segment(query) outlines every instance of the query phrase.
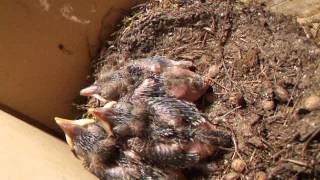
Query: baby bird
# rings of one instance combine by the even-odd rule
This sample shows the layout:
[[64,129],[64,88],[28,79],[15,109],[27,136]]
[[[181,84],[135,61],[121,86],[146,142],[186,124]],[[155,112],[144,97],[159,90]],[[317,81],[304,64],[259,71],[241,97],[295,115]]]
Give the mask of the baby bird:
[[156,138],[161,139],[166,138],[183,140],[188,141],[196,141],[204,143],[213,145],[226,147],[231,144],[231,136],[228,134],[220,130],[217,130],[207,119],[203,117],[194,104],[189,102],[170,97],[152,97],[147,99],[146,111],[148,112],[148,116],[151,122],[149,127],[152,127],[151,135],[154,139]]
[[104,130],[100,125],[96,124],[96,121],[92,119],[68,120],[60,118],[55,118],[56,122],[64,132],[66,137],[67,142],[76,157],[82,160],[83,164],[89,171],[93,173],[100,178],[104,176],[102,172],[108,173],[108,171],[105,171],[105,165],[114,163],[115,160],[118,154],[118,148],[117,150],[115,139],[111,138],[107,138],[108,136]]
[[[140,162],[132,161],[131,157],[133,152],[131,150],[130,155],[128,155],[128,151],[123,151],[118,159],[116,164],[110,166],[105,166],[103,169],[95,168],[95,174],[98,174],[98,177],[103,180],[108,180],[112,179],[119,180],[129,180],[152,179],[159,179],[163,180],[180,179],[184,179],[184,176],[178,171],[172,171],[164,169],[159,169]],[[138,156],[136,153],[134,156]]]
[[80,91],[80,95],[85,96],[90,96],[94,97],[103,102],[107,99],[108,100],[117,100],[128,92],[132,90],[138,85],[146,78],[151,76],[158,75],[167,70],[171,67],[179,67],[180,69],[187,68],[193,66],[192,62],[186,61],[175,61],[161,57],[155,56],[156,57],[147,58],[135,61],[118,70],[105,73],[100,75],[100,77],[94,85],[85,88]]
[[[209,134],[210,129],[205,126],[207,122],[201,115],[196,108],[194,104],[174,98],[166,97],[155,97],[148,99],[148,119],[142,120],[139,115],[133,114],[135,106],[121,103],[117,106],[115,101],[114,105],[98,109],[92,110],[91,111],[98,119],[106,123],[110,123],[114,127],[113,131],[119,131],[119,127],[127,127],[126,130],[120,131],[128,133],[116,133],[120,136],[127,136],[129,132],[140,132],[130,134],[130,137],[141,136],[128,140],[129,147],[143,157],[147,162],[168,164],[174,167],[184,166],[186,164],[194,164],[199,162],[214,154],[219,143],[224,141],[219,138],[225,138],[214,133]],[[143,123],[145,126],[137,126],[137,122]],[[208,130],[208,133],[202,133],[202,130]],[[129,125],[131,122],[135,122],[133,124]],[[206,140],[208,141],[202,141],[202,139]]]
[[89,96],[93,97],[97,99],[103,103],[113,100],[117,100],[128,92],[134,88],[135,83],[140,82],[142,77],[130,75],[126,70],[120,69],[120,70],[108,72],[108,73],[109,74],[104,77],[100,77],[102,78],[94,84],[81,90],[79,95],[85,96]]
[[103,180],[116,179],[122,180],[139,179],[180,179],[181,175],[176,172],[165,171],[151,167],[152,166],[145,165],[140,162],[140,157],[132,151],[124,150],[119,150],[114,138],[109,136],[104,130],[103,125],[97,124],[95,120],[92,119],[68,120],[60,118],[55,118],[56,123],[61,127],[65,134],[67,142],[71,148],[72,152],[80,159],[82,160],[84,165],[87,169],[98,177]]
[[188,133],[192,138],[194,141],[198,141],[203,143],[210,144],[222,147],[230,147],[232,142],[231,137],[231,135],[223,131],[219,130],[213,126],[213,125],[208,122],[204,123],[202,123],[202,124],[196,127],[191,131]]
[[[115,133],[118,137],[149,136],[161,138],[172,138],[176,137],[181,139],[192,140],[196,137],[206,139],[211,138],[213,139],[206,143],[211,143],[214,141],[219,141],[220,136],[223,137],[223,133],[220,135],[210,126],[208,121],[203,117],[194,104],[189,102],[170,97],[151,97],[146,99],[146,104],[141,104],[137,103],[134,105],[127,102],[115,102],[115,101],[107,103],[103,108],[93,108],[89,109],[89,113],[105,124],[106,130],[110,134]],[[215,144],[219,144],[219,142],[215,142]]]
[[142,136],[144,133],[144,129],[146,126],[146,120],[147,116],[144,107],[138,104],[134,105],[128,102],[117,102],[113,101],[108,103],[103,107],[99,108],[92,108],[87,111],[94,116],[103,123],[107,125],[103,126],[109,128],[106,131],[114,133],[119,137]]
[[150,118],[154,122],[160,125],[172,127],[177,130],[183,131],[184,128],[189,127],[195,127],[201,124],[206,122],[206,119],[203,117],[194,104],[186,101],[180,100],[176,98],[170,97],[152,97],[147,99],[147,103],[146,107]]
[[156,56],[152,57],[146,58],[136,61],[132,62],[134,63],[129,64],[129,66],[134,67],[142,67],[142,69],[148,69],[148,70],[157,74],[159,74],[162,72],[166,71],[167,68],[172,67],[179,67],[181,68],[188,69],[194,66],[194,64],[190,61],[176,61],[159,56]]
[[184,175],[180,171],[176,169],[164,168],[160,169],[156,167],[143,163],[141,156],[140,156],[135,152],[131,150],[125,150],[120,158],[119,162],[122,164],[130,164],[131,168],[132,167],[138,168],[137,169],[140,174],[140,179],[151,179],[172,180],[170,179],[177,180],[183,180],[185,179]]
[[211,156],[216,152],[216,146],[208,144],[197,142],[188,142],[184,143],[178,142],[167,142],[149,141],[145,141],[142,139],[137,137],[128,140],[128,146],[134,151],[140,155],[143,159],[145,161],[153,165],[160,167],[167,167],[167,166],[175,168],[185,168],[194,167],[198,165],[201,161],[206,159]]
[[[146,103],[142,104],[136,103],[135,105],[125,102],[110,102],[105,106],[101,108],[90,109],[89,112],[95,116],[95,117],[103,123],[109,124],[110,130],[106,129],[107,132],[111,131],[117,134],[118,137],[131,137],[135,136],[140,137],[145,136],[160,140],[163,139],[176,139],[179,141],[185,140],[186,141],[192,141],[197,140],[209,144],[214,144],[220,146],[229,146],[231,137],[227,134],[214,128],[201,114],[193,103],[169,97],[152,97],[146,99]],[[107,125],[103,127],[108,127]]]
[[214,127],[208,122],[206,122],[194,127],[187,127],[182,130],[178,130],[172,127],[165,127],[162,125],[157,124],[153,123],[149,123],[148,130],[146,130],[146,135],[147,133],[148,137],[152,137],[152,140],[162,142],[169,142],[167,141],[176,142],[199,142],[207,144],[209,144],[221,147],[230,147],[231,143],[231,135]]
[[166,128],[167,127],[171,127],[177,131],[184,131],[186,128],[195,127],[202,123],[206,122],[205,118],[201,116],[195,105],[189,102],[169,97],[150,97],[152,98],[147,98],[145,104],[141,104],[137,103],[134,105],[124,102],[115,102],[109,103],[105,106],[101,108],[89,109],[89,113],[95,116],[95,117],[103,122],[112,126],[112,131],[121,132],[120,134],[124,135],[124,133],[133,136],[139,136],[143,134],[144,127],[151,122],[155,124],[160,127]]
[[166,94],[167,94],[178,99],[185,100],[190,102],[194,102],[196,101],[208,90],[209,86],[209,80],[200,76],[200,75],[187,69],[185,69],[178,67],[169,67],[168,70],[161,74],[163,81],[164,86],[166,90]]
[[132,93],[130,101],[135,102],[140,101],[146,98],[151,97],[174,97],[181,100],[185,100],[190,102],[194,102],[198,100],[209,88],[209,84],[207,80],[203,78],[199,75],[189,70],[176,67],[170,67],[160,75],[156,75],[148,78],[143,81]]

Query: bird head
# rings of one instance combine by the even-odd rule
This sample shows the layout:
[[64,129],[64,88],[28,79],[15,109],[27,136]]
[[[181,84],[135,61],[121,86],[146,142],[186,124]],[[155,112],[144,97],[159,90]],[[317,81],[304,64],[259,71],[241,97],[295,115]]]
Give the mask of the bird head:
[[76,142],[79,137],[83,135],[83,132],[87,131],[88,127],[91,125],[95,124],[97,122],[93,119],[89,119],[71,120],[65,119],[57,117],[55,117],[55,120],[56,122],[63,131],[65,134],[66,140],[71,149],[71,150],[78,159],[77,153],[75,152],[77,148],[76,147]]
[[165,80],[164,83],[167,89],[168,94],[177,98],[193,102],[197,101],[207,90],[209,88],[209,84],[199,75],[187,69],[185,69],[178,67],[171,67],[167,69],[169,70],[165,72],[164,72],[162,76],[163,76]]
[[74,147],[74,143],[76,136],[80,135],[82,129],[83,129],[92,124],[96,123],[97,122],[93,119],[87,119],[73,120],[69,120],[57,117],[55,117],[55,120],[57,124],[58,124],[65,134],[66,140],[69,146],[73,149]]
[[118,151],[115,143],[115,139],[109,136],[100,123],[93,119],[70,120],[59,118],[55,118],[56,122],[64,132],[66,137],[67,142],[71,148],[71,150],[75,157],[83,161],[84,165],[89,168],[93,164],[102,162],[104,163],[112,161]]

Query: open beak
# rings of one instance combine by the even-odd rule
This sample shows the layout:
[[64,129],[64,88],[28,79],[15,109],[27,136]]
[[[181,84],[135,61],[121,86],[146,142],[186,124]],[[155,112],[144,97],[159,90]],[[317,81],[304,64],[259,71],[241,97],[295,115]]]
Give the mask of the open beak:
[[112,101],[110,102],[109,102],[102,107],[100,108],[92,108],[88,109],[88,113],[94,116],[99,120],[106,121],[108,116],[112,116],[114,115],[113,111],[113,107],[118,103],[116,101]]
[[93,115],[94,116],[101,122],[102,126],[108,134],[110,136],[114,135],[113,134],[112,127],[112,123],[109,121],[108,116],[113,116],[114,114],[112,110],[112,109],[117,103],[116,101],[113,101],[109,102],[101,108],[92,108],[88,109],[88,113]]
[[75,137],[77,134],[77,129],[85,127],[91,124],[93,124],[97,122],[93,119],[89,119],[71,120],[65,119],[57,117],[54,118],[54,119],[61,129],[64,131],[67,143],[68,143],[72,150],[74,146],[74,141]]

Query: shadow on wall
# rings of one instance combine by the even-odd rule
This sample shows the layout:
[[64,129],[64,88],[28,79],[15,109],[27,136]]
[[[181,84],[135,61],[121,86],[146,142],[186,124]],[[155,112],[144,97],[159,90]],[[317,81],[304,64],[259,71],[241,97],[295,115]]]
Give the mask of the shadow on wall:
[[26,121],[31,122],[29,119],[34,119],[35,123],[55,131],[58,129],[53,120],[54,115],[72,119],[76,117],[77,113],[72,105],[79,94],[79,90],[85,86],[88,82],[88,76],[90,73],[90,57],[97,52],[101,40],[111,33],[123,15],[129,12],[129,8],[142,1],[116,0],[103,1],[95,0],[82,1],[72,0],[63,0],[59,1],[43,0],[37,0],[27,1],[19,0],[15,1],[7,0],[0,1],[0,20],[1,24],[0,35],[0,80],[1,84],[0,93],[0,103],[21,115],[28,117]]

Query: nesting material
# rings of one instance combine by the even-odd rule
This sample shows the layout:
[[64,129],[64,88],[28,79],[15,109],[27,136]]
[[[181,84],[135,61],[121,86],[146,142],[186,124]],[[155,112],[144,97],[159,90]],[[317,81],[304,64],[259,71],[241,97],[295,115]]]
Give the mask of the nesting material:
[[[228,129],[232,136],[232,147],[225,149],[225,153],[212,161],[217,167],[213,172],[205,168],[199,168],[205,173],[206,178],[219,179],[227,176],[233,159],[238,156],[248,163],[245,171],[241,171],[241,178],[248,179],[262,170],[268,173],[268,177],[277,177],[281,179],[288,179],[298,174],[302,174],[313,179],[318,171],[310,165],[316,163],[314,159],[317,155],[319,143],[313,139],[318,136],[311,133],[304,141],[297,141],[297,129],[303,129],[307,132],[318,132],[310,129],[308,124],[293,117],[292,113],[302,101],[301,96],[310,91],[319,92],[320,76],[316,74],[316,69],[319,65],[320,50],[314,41],[306,37],[304,29],[292,18],[274,14],[267,11],[264,6],[257,5],[249,7],[235,1],[224,0],[188,1],[176,1],[153,1],[138,7],[133,15],[125,20],[120,30],[114,34],[114,39],[106,42],[99,56],[93,64],[96,82],[103,82],[106,73],[120,69],[132,62],[142,58],[159,56],[178,61],[187,61],[191,62],[190,69],[201,76],[211,78],[207,82],[214,94],[214,100],[207,103],[206,98],[200,98],[194,102],[199,110],[213,126]],[[162,150],[171,150],[166,152],[178,152],[182,149],[173,144],[157,146]],[[121,84],[119,89],[128,92],[132,92],[134,88],[129,80]],[[195,177],[200,174],[195,170],[184,171],[186,167],[181,167],[181,174],[187,173],[187,177]],[[197,149],[202,152],[203,156],[208,152],[213,152],[210,148],[193,146],[192,150]],[[103,103],[91,100],[86,106],[95,107],[100,107]],[[309,102],[306,107],[314,109],[318,106],[314,102]],[[156,131],[168,134],[173,133],[165,128],[161,128]],[[260,118],[252,122],[251,114],[258,114]],[[212,144],[222,144],[219,139],[211,139]],[[138,143],[145,142],[135,139],[136,148],[140,147]],[[319,117],[318,111],[313,111],[311,115]],[[199,138],[208,137],[200,133],[195,137]],[[180,124],[178,118],[169,122]],[[188,143],[184,143],[184,148],[191,147]],[[202,87],[197,83],[190,83],[197,87]],[[261,106],[264,100],[271,101]],[[214,66],[219,64],[219,72]],[[203,127],[202,132],[206,132],[207,127]],[[150,69],[158,70],[157,65]],[[153,157],[160,158],[159,153]],[[114,98],[123,95],[118,93]],[[188,92],[181,90],[173,92]],[[117,90],[112,88],[108,92]],[[313,82],[306,84],[302,82]],[[150,147],[149,143],[145,144]]]

